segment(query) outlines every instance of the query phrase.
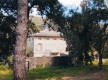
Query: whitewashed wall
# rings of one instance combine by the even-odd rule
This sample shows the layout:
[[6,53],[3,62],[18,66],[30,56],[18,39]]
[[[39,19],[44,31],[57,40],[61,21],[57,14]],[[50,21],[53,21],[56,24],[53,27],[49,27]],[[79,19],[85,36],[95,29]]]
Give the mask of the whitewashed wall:
[[34,40],[31,36],[30,38],[27,38],[27,49],[33,52],[34,44]]
[[[34,45],[33,49],[34,57],[38,57],[47,56],[51,56],[51,53],[56,52],[67,54],[69,54],[65,51],[66,49],[66,42],[62,39],[64,38],[36,38],[35,36],[34,41]],[[39,48],[38,45],[38,44],[42,44],[41,48],[43,49],[40,50],[36,49]],[[59,53],[58,56],[60,55]]]

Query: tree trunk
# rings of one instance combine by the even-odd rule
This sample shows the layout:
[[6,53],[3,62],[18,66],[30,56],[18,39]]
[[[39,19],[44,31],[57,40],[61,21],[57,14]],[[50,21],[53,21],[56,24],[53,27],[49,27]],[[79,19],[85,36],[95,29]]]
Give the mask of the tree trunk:
[[85,66],[88,66],[88,55],[89,57],[88,52],[86,46],[84,50],[85,60]]
[[99,61],[98,66],[99,64],[99,70],[102,70],[102,63],[103,65],[102,60],[102,54],[103,53],[99,52]]
[[27,80],[27,76],[25,64],[26,56],[26,46],[27,32],[27,20],[28,22],[27,17],[27,9],[28,1],[26,0],[18,0],[18,17],[17,21],[16,34],[16,42],[14,54],[14,76],[13,80]]

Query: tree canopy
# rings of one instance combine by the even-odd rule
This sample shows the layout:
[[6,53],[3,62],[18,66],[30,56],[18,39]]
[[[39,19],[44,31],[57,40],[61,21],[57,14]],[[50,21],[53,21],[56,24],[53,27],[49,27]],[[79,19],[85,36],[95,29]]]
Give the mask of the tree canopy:
[[[17,0],[9,0],[3,1],[5,0],[0,0],[0,35],[1,33],[0,40],[0,44],[3,46],[0,46],[0,55],[3,59],[5,55],[6,56],[13,53],[14,48],[15,44],[15,39],[16,35],[15,31],[17,20],[16,21],[17,17],[17,5],[16,7],[17,3]],[[28,11],[27,15],[28,13],[28,17],[29,19],[29,14],[31,10],[33,7],[37,7],[39,11],[41,11],[40,15],[42,15],[46,13],[47,11],[47,14],[51,13],[55,8],[55,12],[57,8],[56,7],[58,6],[55,6],[59,3],[58,2],[57,0],[51,0],[53,1],[49,0],[28,0]],[[28,22],[28,32],[30,33],[37,32],[38,28],[38,27],[33,24],[33,22],[29,21]]]

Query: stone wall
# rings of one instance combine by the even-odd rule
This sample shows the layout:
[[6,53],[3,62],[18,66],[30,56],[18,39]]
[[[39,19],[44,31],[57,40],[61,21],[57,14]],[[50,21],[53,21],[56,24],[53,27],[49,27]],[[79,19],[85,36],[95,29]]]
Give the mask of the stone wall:
[[71,64],[71,57],[65,56],[59,56],[57,57],[28,57],[26,60],[27,64],[26,65],[27,69],[40,68],[44,68],[50,66],[70,66]]

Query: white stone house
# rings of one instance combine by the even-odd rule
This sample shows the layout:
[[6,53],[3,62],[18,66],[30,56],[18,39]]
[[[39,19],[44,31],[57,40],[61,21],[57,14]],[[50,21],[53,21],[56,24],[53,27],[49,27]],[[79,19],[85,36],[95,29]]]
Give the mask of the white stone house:
[[32,57],[44,57],[42,56],[50,57],[57,56],[68,55],[68,52],[66,52],[66,43],[63,37],[60,36],[60,33],[52,30],[47,29],[43,29],[45,30],[41,31],[38,33],[30,35],[28,39],[27,40],[27,49],[29,49],[31,51],[32,55]]

